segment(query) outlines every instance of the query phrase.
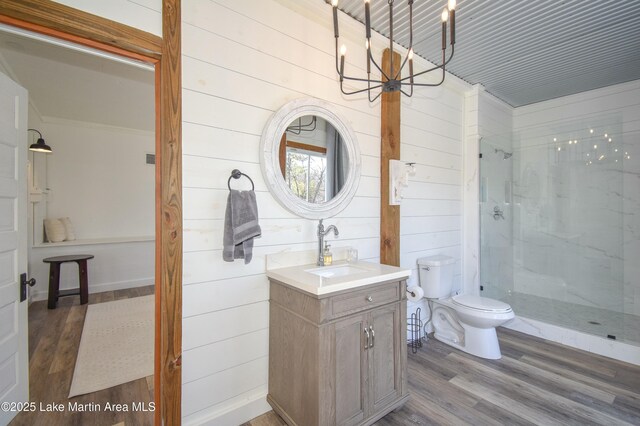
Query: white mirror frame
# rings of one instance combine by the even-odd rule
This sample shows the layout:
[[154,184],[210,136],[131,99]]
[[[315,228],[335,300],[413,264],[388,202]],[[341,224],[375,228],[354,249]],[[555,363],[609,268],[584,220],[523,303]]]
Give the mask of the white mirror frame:
[[[361,159],[357,140],[354,132],[349,124],[335,113],[331,104],[315,98],[301,98],[289,102],[275,112],[268,122],[262,134],[260,146],[261,169],[266,183],[275,199],[286,209],[299,216],[309,219],[321,219],[334,216],[343,210],[351,201],[354,196],[359,184],[361,169]],[[293,194],[283,178],[279,162],[279,144],[282,136],[286,129],[295,119],[308,115],[315,115],[322,118],[331,124],[340,134],[346,146],[349,159],[349,168],[344,186],[337,195],[327,202],[315,204],[303,200]]]

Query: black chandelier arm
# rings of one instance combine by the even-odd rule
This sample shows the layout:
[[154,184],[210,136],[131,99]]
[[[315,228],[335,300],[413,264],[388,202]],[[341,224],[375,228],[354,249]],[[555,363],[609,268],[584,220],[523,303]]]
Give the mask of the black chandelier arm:
[[390,80],[389,76],[387,75],[377,63],[373,57],[371,53],[371,49],[368,49],[368,54],[369,58],[375,66],[387,80]]
[[336,72],[340,75],[338,60],[338,48],[339,40],[337,36],[335,39],[335,60]]
[[394,67],[393,66],[394,62],[393,57],[394,50],[393,49],[393,6],[394,0],[388,0],[389,10],[389,44],[390,58],[389,74],[393,74]]
[[408,93],[401,89],[399,89],[401,93],[405,94],[404,95],[408,97],[412,97],[413,93],[413,85],[410,85],[411,89],[412,90]]
[[377,97],[376,97],[372,99],[371,96],[372,92],[371,91],[371,83],[369,80],[368,85],[367,94],[369,102],[374,102]]
[[407,61],[409,57],[409,52],[412,50],[413,34],[412,30],[413,26],[413,14],[412,10],[413,0],[408,1],[409,9],[409,45],[407,50],[407,54],[404,59],[401,66],[398,71],[394,77],[394,79],[398,79],[401,74],[402,69],[404,68]]
[[[442,70],[442,77],[439,83],[417,83],[413,82],[412,84],[410,83],[412,86],[427,87],[431,87],[440,86],[444,82],[446,75],[446,71],[443,63],[443,66],[439,68],[443,69]],[[402,81],[399,83],[402,85],[407,85],[407,83],[402,83]],[[444,54],[445,54],[443,50],[443,55],[444,56]],[[444,61],[444,57],[443,56],[443,62]]]
[[[439,83],[430,83],[432,84],[426,83],[413,83],[413,86],[426,87],[436,87],[442,85],[445,79],[444,77],[444,75]],[[406,83],[400,83],[403,85],[409,85]]]
[[381,96],[383,92],[381,90],[372,100],[370,97],[370,92],[369,94],[369,98],[370,102],[374,102]]
[[315,131],[317,127],[317,123],[316,116],[312,116],[310,123],[302,123],[302,117],[297,119],[298,123],[297,125],[292,125],[286,128],[285,131],[292,133],[299,136],[302,132],[311,132]]
[[382,87],[382,84],[379,84],[372,87],[369,87],[362,89],[350,92],[346,92],[343,87],[342,83],[341,81],[340,88],[342,93],[346,95],[350,95],[354,94],[363,93],[363,92],[373,90]]
[[[369,98],[369,102],[372,102],[376,100],[376,98],[371,99],[371,80],[369,80],[369,82],[367,84],[367,98]],[[367,77],[370,77],[370,74],[367,74]]]
[[[450,62],[454,55],[454,46],[452,46],[451,53],[448,59],[441,64],[442,65],[437,65],[431,68],[413,75],[414,78],[441,68],[443,68]],[[398,81],[403,82],[411,78],[411,76],[407,76],[407,77],[401,79]],[[413,83],[416,84],[417,86],[417,83]],[[405,84],[407,83],[402,83]]]
[[[405,66],[407,62],[408,58],[408,53],[405,57],[403,62],[395,76],[394,79],[398,80],[398,78],[401,74],[401,73]],[[409,78],[412,76],[407,76],[409,77],[405,77],[405,78]],[[403,79],[399,80],[402,81]],[[414,76],[415,78],[415,75]]]
[[381,80],[372,80],[364,78],[349,77],[349,76],[342,75],[342,78],[346,80],[357,81],[368,82],[372,81],[372,82],[381,84],[384,82]]
[[[343,79],[351,80],[356,81],[370,81],[370,79],[366,79],[346,76],[346,75],[340,73],[338,62],[338,39],[336,38],[335,48],[336,50],[336,71],[339,76]],[[380,67],[372,57],[370,49],[368,49],[368,56],[375,66],[382,74],[385,78],[389,79],[389,78]],[[382,83],[382,80],[373,80],[377,83]]]

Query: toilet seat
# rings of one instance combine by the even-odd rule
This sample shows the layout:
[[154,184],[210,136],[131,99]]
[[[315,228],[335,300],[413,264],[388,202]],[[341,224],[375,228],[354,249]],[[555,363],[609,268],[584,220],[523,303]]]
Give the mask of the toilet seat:
[[511,305],[494,299],[471,295],[459,295],[453,297],[452,300],[453,304],[477,311],[483,312],[500,313],[507,313],[512,311]]

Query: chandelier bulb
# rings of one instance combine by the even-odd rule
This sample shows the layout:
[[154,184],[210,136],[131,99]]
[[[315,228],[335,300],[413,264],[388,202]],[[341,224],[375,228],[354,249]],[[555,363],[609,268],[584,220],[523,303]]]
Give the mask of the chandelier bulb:
[[409,61],[412,61],[413,59],[414,54],[413,49],[409,49],[408,54],[407,56]]
[[332,0],[331,3],[332,7],[334,7],[334,8],[338,6],[338,0]]
[[448,3],[448,11],[455,10],[456,6],[456,0],[449,0]]
[[443,23],[447,22],[449,14],[449,10],[446,8],[445,7],[442,13],[441,18],[441,19]]
[[347,49],[346,45],[343,44],[340,48],[340,55],[344,57],[346,54]]

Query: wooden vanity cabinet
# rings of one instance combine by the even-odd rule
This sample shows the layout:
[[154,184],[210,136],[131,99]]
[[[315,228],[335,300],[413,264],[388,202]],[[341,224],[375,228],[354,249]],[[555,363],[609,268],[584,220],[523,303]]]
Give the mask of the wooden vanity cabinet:
[[369,425],[391,411],[403,405],[408,400],[406,362],[406,284],[405,280],[380,283],[320,296],[310,294],[272,279],[270,285],[269,388],[268,401],[277,413],[290,425],[308,426],[321,425]]

